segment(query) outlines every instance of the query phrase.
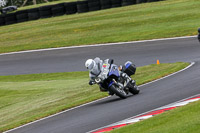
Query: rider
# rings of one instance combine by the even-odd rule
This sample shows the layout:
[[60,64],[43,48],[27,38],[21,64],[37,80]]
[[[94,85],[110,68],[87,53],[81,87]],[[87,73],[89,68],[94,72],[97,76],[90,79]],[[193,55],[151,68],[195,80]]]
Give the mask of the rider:
[[[95,84],[95,78],[101,73],[103,66],[102,68],[103,64],[103,61],[98,57],[94,58],[96,59],[88,59],[85,63],[86,68],[89,70],[89,76],[90,78],[89,85],[91,85]],[[100,86],[100,91],[106,91],[104,88]]]
[[93,85],[95,82],[95,77],[97,77],[100,73],[102,70],[103,61],[98,57],[97,56],[94,60],[92,59],[88,59],[85,63],[86,68],[88,69],[90,73],[89,74],[90,79],[89,84],[89,85]]

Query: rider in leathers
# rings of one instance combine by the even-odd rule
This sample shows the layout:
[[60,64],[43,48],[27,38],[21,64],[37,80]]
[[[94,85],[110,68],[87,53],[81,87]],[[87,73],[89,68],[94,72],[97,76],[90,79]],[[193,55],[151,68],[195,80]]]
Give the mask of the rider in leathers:
[[[90,78],[89,85],[93,85],[95,82],[95,78],[100,74],[103,69],[103,61],[98,57],[94,58],[96,59],[88,59],[85,63],[86,68],[89,70],[89,76]],[[129,80],[130,78],[127,74],[120,71],[120,75],[123,77],[124,77]],[[107,91],[102,87],[100,86],[100,91]],[[112,60],[111,58],[110,60]],[[111,93],[110,95],[112,95]]]
[[95,83],[95,77],[97,77],[100,73],[102,70],[103,61],[98,57],[97,56],[94,60],[92,59],[88,59],[85,64],[86,68],[89,70],[89,75],[90,79],[89,84],[92,85]]

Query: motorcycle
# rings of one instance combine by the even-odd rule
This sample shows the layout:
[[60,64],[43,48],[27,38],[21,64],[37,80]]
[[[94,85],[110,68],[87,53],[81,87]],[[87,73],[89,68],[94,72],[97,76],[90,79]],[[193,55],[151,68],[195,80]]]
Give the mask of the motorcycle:
[[95,78],[95,83],[97,83],[98,84],[100,88],[102,88],[106,91],[108,91],[110,95],[116,95],[123,99],[124,99],[128,96],[129,92],[133,94],[134,95],[138,94],[140,91],[138,87],[136,85],[134,80],[132,80],[130,76],[135,74],[136,68],[134,64],[132,62],[128,61],[124,65],[120,67],[122,69],[119,69],[117,65],[113,64],[113,60],[107,59],[108,60],[104,60],[101,73]]

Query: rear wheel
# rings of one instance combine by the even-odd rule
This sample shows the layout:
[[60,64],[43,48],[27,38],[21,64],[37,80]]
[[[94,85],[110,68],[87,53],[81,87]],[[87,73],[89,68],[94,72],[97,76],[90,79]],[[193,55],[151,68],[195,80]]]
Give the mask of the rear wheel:
[[129,92],[130,92],[135,95],[138,94],[139,94],[140,91],[138,87],[137,86],[136,84],[135,86],[135,82],[130,82],[129,85]]
[[127,94],[123,89],[116,85],[112,85],[109,89],[110,89],[110,91],[114,93],[121,98],[124,99],[127,97]]

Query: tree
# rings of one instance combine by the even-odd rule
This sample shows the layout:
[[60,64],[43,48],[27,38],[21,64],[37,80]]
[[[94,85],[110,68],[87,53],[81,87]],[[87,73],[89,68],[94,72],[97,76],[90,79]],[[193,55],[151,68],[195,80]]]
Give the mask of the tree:
[[[28,1],[29,0],[24,0],[24,4],[23,2],[22,7],[25,6]],[[34,6],[35,4],[36,6],[37,2],[36,0],[32,0]],[[48,2],[48,0],[43,0],[44,2]]]
[[18,7],[30,5],[40,4],[41,3],[54,1],[56,0],[4,0],[0,0],[0,5],[1,3],[0,8],[2,4],[2,1],[4,3],[6,1],[7,5],[6,3],[6,6],[10,6],[13,5]]
[[7,1],[5,0],[0,0],[0,7],[4,7],[7,3]]

